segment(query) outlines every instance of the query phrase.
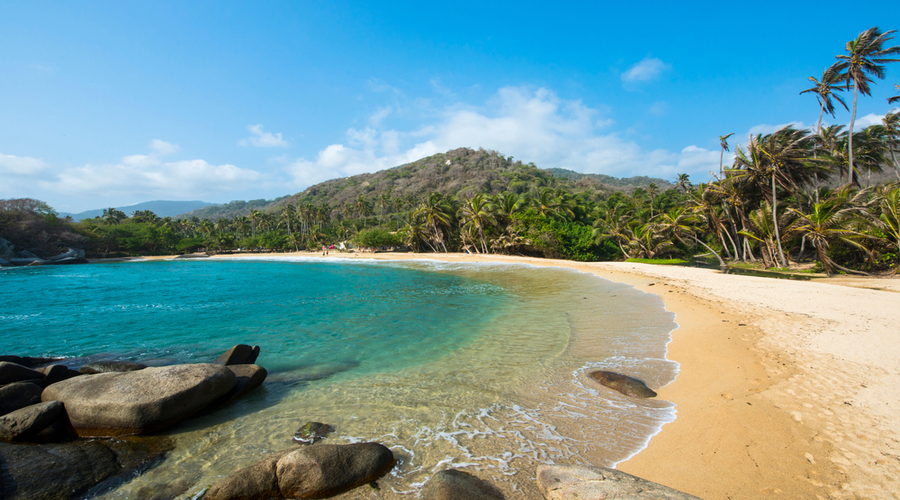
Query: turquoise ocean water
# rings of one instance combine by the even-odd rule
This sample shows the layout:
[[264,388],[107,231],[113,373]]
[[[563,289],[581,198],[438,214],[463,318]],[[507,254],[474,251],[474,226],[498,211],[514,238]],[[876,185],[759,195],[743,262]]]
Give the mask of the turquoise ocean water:
[[674,405],[660,400],[633,400],[585,381],[585,372],[597,367],[636,375],[656,388],[673,380],[678,366],[664,358],[674,319],[657,297],[574,271],[529,266],[453,264],[424,261],[368,262],[298,258],[266,260],[157,261],[8,269],[0,272],[0,354],[67,357],[73,367],[92,359],[127,359],[154,365],[210,361],[237,342],[261,346],[259,363],[271,372],[264,386],[236,405],[209,417],[192,420],[170,431],[178,446],[161,464],[103,498],[132,498],[141,487],[179,483],[189,494],[270,452],[292,446],[290,436],[305,420],[331,422],[337,429],[330,442],[380,441],[393,449],[400,462],[376,495],[382,499],[414,493],[434,471],[455,466],[492,480],[511,496],[539,498],[533,486],[534,468],[541,463],[586,463],[611,466],[640,450],[664,423],[674,419]]

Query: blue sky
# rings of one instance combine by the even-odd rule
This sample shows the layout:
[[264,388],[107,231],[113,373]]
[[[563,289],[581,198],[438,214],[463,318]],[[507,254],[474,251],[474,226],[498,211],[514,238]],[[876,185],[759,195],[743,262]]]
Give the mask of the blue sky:
[[[646,175],[669,179],[685,171],[698,183],[719,167],[719,136],[733,132],[732,146],[746,141],[749,132],[770,132],[785,124],[815,125],[819,109],[813,95],[797,95],[844,51],[844,44],[866,28],[900,29],[900,2],[763,2],[712,5],[680,2],[579,2],[564,4],[517,2],[22,2],[0,2],[0,198],[35,197],[66,213],[158,199],[222,202],[289,195],[328,179],[388,168],[457,147],[492,149],[544,168],[556,167],[619,176]],[[900,79],[900,62],[859,101],[858,124],[880,121]],[[849,123],[849,113],[841,110],[834,122]]]

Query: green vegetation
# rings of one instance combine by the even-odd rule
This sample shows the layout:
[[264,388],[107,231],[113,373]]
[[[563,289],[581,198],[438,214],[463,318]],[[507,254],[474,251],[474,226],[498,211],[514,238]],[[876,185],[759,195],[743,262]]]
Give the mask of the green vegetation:
[[690,261],[678,258],[662,259],[653,259],[634,258],[630,259],[626,259],[626,262],[639,263],[651,264],[660,265],[684,265],[689,263]]
[[209,217],[160,218],[148,211],[135,211],[131,217],[111,207],[100,216],[76,224],[59,218],[51,208],[35,200],[0,200],[0,234],[20,247],[55,250],[53,246],[80,246],[95,254],[122,252],[151,254],[204,249],[219,251],[242,249],[298,250],[351,241],[365,247],[403,247],[419,252],[459,252],[511,254],[586,261],[625,259],[635,262],[673,263],[706,258],[721,266],[759,266],[765,269],[792,269],[793,263],[808,262],[826,273],[892,272],[900,266],[900,182],[887,180],[900,177],[900,110],[886,113],[883,122],[849,134],[841,125],[821,127],[823,113],[834,114],[834,101],[850,110],[839,93],[854,88],[854,116],[858,94],[868,95],[872,77],[880,77],[900,47],[884,47],[893,31],[881,33],[874,27],[847,44],[848,56],[843,56],[805,91],[818,97],[819,120],[814,130],[783,129],[750,137],[746,145],[737,147],[732,165],[723,164],[731,133],[720,136],[720,171],[710,182],[693,184],[687,174],[678,174],[673,183],[636,177],[614,188],[608,178],[557,170],[543,170],[491,151],[461,148],[377,173],[327,181],[271,203],[260,200],[204,208]]

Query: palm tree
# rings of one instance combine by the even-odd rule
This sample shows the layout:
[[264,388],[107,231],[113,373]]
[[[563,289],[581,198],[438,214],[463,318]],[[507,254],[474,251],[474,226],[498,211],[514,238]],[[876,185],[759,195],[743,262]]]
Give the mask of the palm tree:
[[823,116],[826,111],[833,117],[835,116],[835,109],[832,99],[837,100],[849,113],[849,109],[842,97],[834,92],[845,89],[837,83],[846,81],[846,76],[840,73],[836,64],[823,71],[821,81],[812,76],[807,78],[814,83],[813,87],[800,92],[801,95],[805,93],[815,93],[817,100],[820,105],[820,114],[816,128],[816,133],[820,132]]
[[[677,174],[676,181],[676,188],[681,188],[683,192],[687,192],[693,186],[689,179],[689,174],[685,173],[680,173],[682,174]],[[721,161],[720,163],[720,170],[721,168]]]
[[845,243],[869,253],[867,249],[856,240],[863,238],[872,238],[867,234],[851,229],[851,222],[859,220],[859,209],[853,204],[848,204],[845,198],[840,196],[827,199],[813,205],[809,213],[803,213],[793,208],[788,209],[797,215],[799,219],[795,229],[813,244],[817,254],[817,259],[822,265],[826,273],[831,276],[836,268],[847,272],[859,274],[868,274],[839,266],[828,254],[828,250],[832,243],[838,241]]
[[885,63],[900,62],[900,59],[889,58],[890,55],[900,54],[900,46],[883,48],[884,43],[894,38],[890,36],[896,30],[890,30],[883,33],[875,26],[861,33],[856,39],[847,42],[845,49],[848,54],[841,54],[836,56],[839,62],[835,65],[836,71],[844,73],[848,86],[852,79],[854,90],[853,108],[849,132],[849,184],[853,184],[854,168],[853,145],[853,133],[857,109],[857,99],[860,92],[867,96],[871,95],[869,84],[873,81],[868,77],[871,75],[879,79],[883,79],[885,75]]
[[730,151],[727,141],[728,138],[734,135],[734,133],[730,133],[723,136],[719,135],[720,141],[720,146],[721,150],[720,155],[720,173],[719,178],[721,179],[724,175],[723,160],[724,162],[724,152]]
[[449,199],[436,192],[432,192],[414,214],[422,216],[425,224],[431,234],[431,245],[434,251],[438,251],[438,247],[441,247],[446,254],[447,250],[445,242],[444,230],[450,229],[453,218],[453,206]]
[[[469,199],[465,201],[458,211],[458,215],[463,233],[467,232],[478,237],[481,249],[485,253],[489,253],[487,233],[487,229],[497,223],[492,211],[488,196],[482,193],[476,193]],[[473,246],[479,254],[478,245]]]
[[879,205],[881,212],[879,219],[882,224],[883,230],[891,236],[895,241],[897,245],[898,251],[900,251],[900,187],[896,187],[890,190],[886,190],[881,197]]
[[704,247],[718,259],[721,268],[728,267],[727,266],[721,255],[700,239],[696,234],[698,230],[697,226],[702,220],[698,214],[690,213],[683,207],[675,207],[666,212],[660,214],[655,223],[657,228],[664,234],[668,234],[677,239],[686,245],[685,237]]
[[286,223],[289,239],[292,233],[291,223],[297,214],[295,206],[290,204],[287,204],[282,207],[280,218]]
[[890,155],[898,179],[900,179],[900,164],[895,155],[895,147],[900,146],[900,111],[886,114],[882,121],[884,127],[885,143]]
[[[812,139],[806,132],[786,127],[772,134],[764,136],[758,135],[749,139],[746,152],[738,146],[736,154],[735,165],[742,169],[737,175],[743,176],[758,187],[765,197],[771,202],[774,228],[778,250],[779,262],[782,267],[789,267],[782,248],[777,217],[777,185],[791,192],[797,192],[801,186],[809,183],[821,167],[808,156]],[[770,184],[771,192],[764,188],[764,184]]]
[[128,217],[124,212],[111,207],[103,210],[102,219],[105,225],[118,225],[122,221]]
[[251,225],[251,232],[253,237],[257,236],[256,235],[256,230],[260,223],[263,217],[263,213],[257,210],[252,210],[250,215]]
[[896,84],[895,85],[895,86],[898,92],[898,95],[893,97],[888,98],[888,104],[892,104],[896,102],[900,102],[900,85]]

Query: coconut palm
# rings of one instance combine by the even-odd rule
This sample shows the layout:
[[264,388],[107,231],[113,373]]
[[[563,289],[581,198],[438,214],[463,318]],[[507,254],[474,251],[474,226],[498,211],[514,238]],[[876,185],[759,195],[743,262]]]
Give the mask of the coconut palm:
[[688,211],[683,207],[674,207],[667,212],[661,213],[655,222],[655,225],[662,234],[667,234],[687,245],[685,238],[703,246],[717,258],[721,267],[727,267],[727,266],[721,255],[700,239],[697,235],[699,225],[705,223],[700,215]]
[[[816,133],[820,132],[824,112],[828,112],[833,118],[835,115],[834,99],[839,103],[849,112],[849,108],[841,96],[834,92],[846,89],[846,76],[840,73],[836,64],[823,71],[821,80],[818,80],[814,77],[807,78],[814,83],[814,86],[800,92],[801,95],[805,93],[815,93],[817,100],[820,105],[820,113],[816,128]],[[843,87],[839,84],[844,83]]]
[[798,218],[795,230],[806,238],[816,249],[817,259],[822,265],[826,273],[831,276],[836,268],[847,272],[859,274],[868,274],[840,266],[829,256],[828,251],[832,244],[839,241],[864,251],[870,253],[858,240],[873,237],[862,232],[852,229],[852,222],[861,221],[859,208],[853,203],[848,203],[846,197],[838,195],[827,199],[813,205],[808,213],[803,213],[793,208],[789,208]]
[[721,179],[724,175],[723,160],[724,162],[724,152],[730,151],[729,146],[727,142],[728,138],[734,135],[734,133],[730,133],[723,136],[719,136],[720,140],[720,146],[721,150],[720,155],[720,171],[719,178]]
[[895,149],[900,148],[900,110],[892,113],[887,113],[881,121],[884,127],[885,147],[887,148],[898,179],[900,179],[900,164],[895,154]]
[[[488,245],[487,230],[491,227],[496,224],[496,219],[491,211],[491,207],[489,197],[482,193],[476,193],[472,197],[465,201],[457,212],[463,233],[468,235],[470,240],[476,238],[481,247],[481,251],[485,253],[489,253]],[[477,244],[474,244],[476,253],[480,253]]]
[[847,42],[845,49],[847,54],[836,55],[838,62],[835,66],[836,71],[844,73],[848,85],[852,80],[854,89],[853,107],[849,132],[849,184],[853,184],[854,166],[853,133],[857,109],[858,92],[870,96],[870,75],[882,80],[885,75],[885,64],[900,61],[889,56],[900,54],[900,46],[884,48],[885,43],[895,37],[889,36],[896,30],[890,30],[883,33],[875,26],[861,33],[856,39]]
[[432,192],[414,213],[422,217],[427,228],[430,233],[430,245],[434,251],[438,251],[439,246],[444,252],[448,252],[445,242],[445,231],[449,230],[452,224],[454,211],[453,204],[450,199],[441,194],[436,192]]
[[896,89],[898,93],[898,95],[893,97],[888,98],[888,103],[891,104],[898,102],[900,102],[900,85],[896,84],[895,85]]
[[[774,228],[778,250],[779,262],[782,267],[788,266],[782,247],[777,218],[777,185],[790,192],[796,192],[811,181],[816,173],[824,171],[820,165],[809,157],[812,139],[806,132],[786,127],[772,134],[764,136],[759,134],[749,139],[746,151],[739,147],[736,151],[735,165],[740,169],[738,175],[744,177],[758,188],[763,195],[771,203]],[[770,192],[764,185],[770,184]]]
[[[676,181],[676,188],[681,188],[683,192],[686,192],[692,188],[693,186],[689,178],[689,174],[685,173],[680,173],[682,174],[677,174]],[[721,169],[721,163],[720,166]]]
[[879,202],[880,214],[879,219],[883,230],[891,236],[897,245],[898,250],[900,250],[900,187],[896,187],[885,191],[880,198]]
[[292,234],[292,230],[291,223],[293,219],[295,219],[297,214],[295,205],[287,204],[282,207],[280,215],[281,220],[286,224],[289,239]]
[[117,225],[127,218],[127,216],[124,212],[119,210],[111,207],[103,210],[102,219],[105,225]]

